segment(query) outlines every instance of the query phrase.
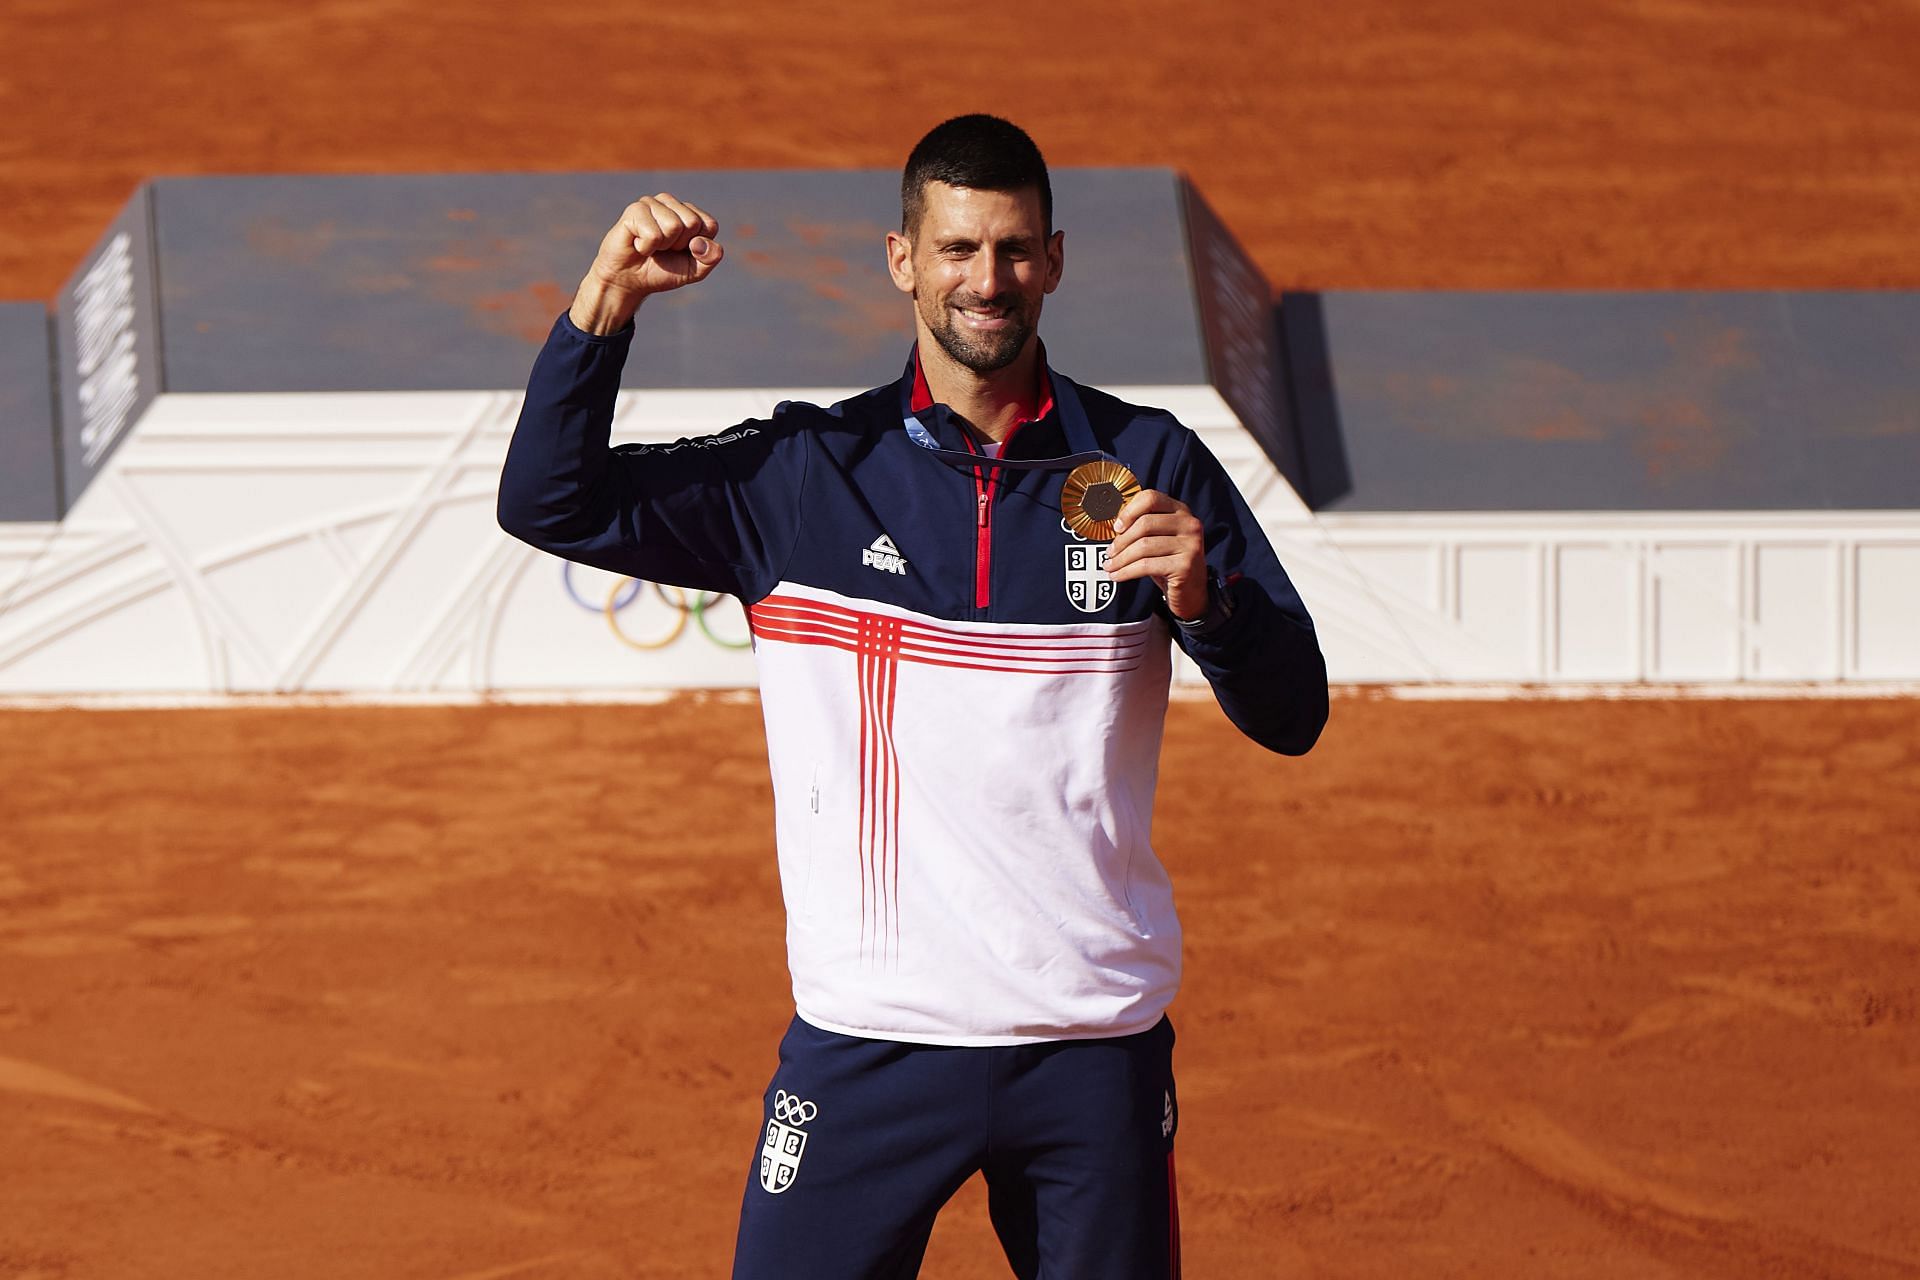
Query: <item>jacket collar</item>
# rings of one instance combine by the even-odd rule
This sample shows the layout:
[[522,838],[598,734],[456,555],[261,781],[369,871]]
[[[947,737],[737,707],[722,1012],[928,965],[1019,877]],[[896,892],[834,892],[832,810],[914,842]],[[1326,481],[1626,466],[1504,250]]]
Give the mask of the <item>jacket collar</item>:
[[[1044,343],[1036,339],[1037,352],[1039,359],[1039,401],[1036,407],[1024,407],[1021,415],[1016,421],[1014,430],[1027,423],[1043,420],[1055,407],[1051,373],[1047,363]],[[912,380],[910,411],[917,413],[933,408],[935,403],[915,343],[909,353],[909,369]]]
[[[1071,382],[1050,370],[1043,342],[1039,347],[1039,402],[1031,412],[1022,413],[1003,445],[1002,456],[1018,456],[1045,449],[1055,438],[1050,431],[1032,431],[1032,425],[1056,421],[1064,436],[1068,455],[1099,454],[1089,423]],[[971,455],[980,453],[971,434],[955,418],[949,407],[934,400],[927,384],[916,344],[910,350],[899,388],[900,410],[905,431],[921,446],[938,452]]]

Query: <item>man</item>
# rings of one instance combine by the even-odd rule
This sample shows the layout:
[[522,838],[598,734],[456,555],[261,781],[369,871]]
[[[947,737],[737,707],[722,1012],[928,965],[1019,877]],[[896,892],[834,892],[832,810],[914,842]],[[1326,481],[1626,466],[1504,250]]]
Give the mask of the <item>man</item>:
[[689,447],[607,446],[618,381],[644,298],[706,280],[725,258],[715,217],[667,193],[635,202],[611,231],[536,363],[502,478],[498,517],[508,532],[555,554],[617,572],[740,597],[752,621],[767,731],[796,1015],[783,1042],[735,1253],[736,1280],[875,1280],[916,1275],[936,1211],[975,1170],[985,1171],[993,1222],[1017,1275],[1055,1280],[1159,1280],[1179,1272],[1172,1152],[1177,1113],[1166,1008],[1179,984],[1180,936],[1167,876],[1148,843],[1173,636],[1201,667],[1233,723],[1276,752],[1305,753],[1327,716],[1326,672],[1308,615],[1248,509],[1199,439],[1164,412],[1125,404],[1049,370],[1034,328],[1065,261],[1044,161],[1026,133],[978,114],[940,124],[914,150],[903,173],[901,230],[885,241],[890,276],[912,299],[918,340],[900,380],[828,408],[793,403]]

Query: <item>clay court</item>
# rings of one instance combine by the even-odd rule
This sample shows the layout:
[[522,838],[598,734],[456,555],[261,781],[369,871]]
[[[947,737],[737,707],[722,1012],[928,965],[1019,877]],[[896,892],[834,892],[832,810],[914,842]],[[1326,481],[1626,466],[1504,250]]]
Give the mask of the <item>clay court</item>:
[[[0,710],[0,1277],[514,1280],[723,1275],[787,997],[759,708],[744,693],[614,705]],[[1913,699],[1433,701],[1348,692],[1312,755],[1283,760],[1242,741],[1208,700],[1173,705],[1155,830],[1188,933],[1179,1029],[1181,1208],[1189,1277],[1920,1277],[1920,704]],[[1191,173],[1278,288],[1920,288],[1920,10],[1909,3],[1619,3],[1580,10],[1486,2],[1412,17],[1399,6],[1058,6],[969,27],[938,11],[855,4],[827,23],[784,5],[649,14],[539,13],[488,0],[457,14],[392,3],[317,4],[295,14],[218,5],[7,5],[0,89],[0,297],[50,296],[139,180],[154,174],[894,165],[929,121],[984,106],[1024,122],[1057,164],[1172,164]],[[924,1274],[938,1280],[1006,1275],[973,1184],[941,1220]]]

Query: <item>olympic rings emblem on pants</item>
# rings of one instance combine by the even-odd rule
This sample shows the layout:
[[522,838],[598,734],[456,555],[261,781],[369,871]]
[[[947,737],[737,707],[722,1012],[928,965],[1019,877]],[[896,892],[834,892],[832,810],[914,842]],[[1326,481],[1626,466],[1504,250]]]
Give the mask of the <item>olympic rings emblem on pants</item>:
[[[617,577],[609,588],[604,602],[596,605],[581,597],[573,582],[572,562],[562,562],[562,585],[569,598],[583,609],[603,615],[615,637],[627,647],[644,651],[663,649],[678,639],[691,619],[708,641],[724,649],[743,650],[751,646],[751,639],[731,640],[713,631],[707,612],[726,597],[724,593],[705,591],[692,592],[678,586],[649,582],[629,576]],[[637,600],[650,585],[659,602],[671,612],[672,621],[663,632],[643,638],[630,635],[622,626],[618,615]]]
[[787,1093],[783,1088],[776,1092],[774,1104],[774,1115],[776,1119],[797,1127],[806,1125],[816,1118],[818,1111],[817,1104]]

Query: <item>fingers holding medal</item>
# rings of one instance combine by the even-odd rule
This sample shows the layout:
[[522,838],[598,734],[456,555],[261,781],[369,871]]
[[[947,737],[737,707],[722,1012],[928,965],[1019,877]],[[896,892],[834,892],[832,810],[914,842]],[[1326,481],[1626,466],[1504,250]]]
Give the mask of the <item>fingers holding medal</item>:
[[1185,504],[1159,491],[1142,489],[1128,499],[1110,523],[1113,539],[1106,561],[1107,574],[1116,582],[1148,577],[1160,588],[1175,619],[1202,618],[1208,611],[1208,576],[1203,525]]

